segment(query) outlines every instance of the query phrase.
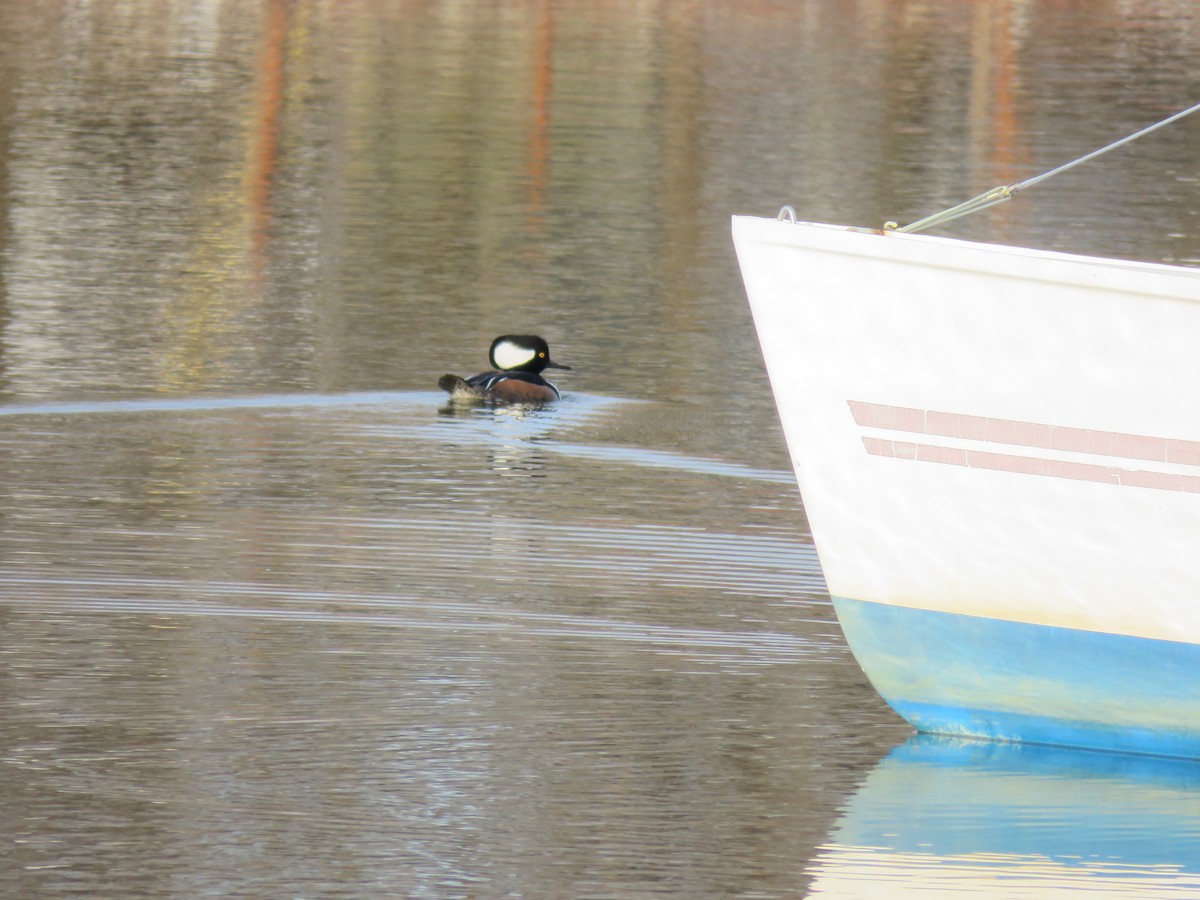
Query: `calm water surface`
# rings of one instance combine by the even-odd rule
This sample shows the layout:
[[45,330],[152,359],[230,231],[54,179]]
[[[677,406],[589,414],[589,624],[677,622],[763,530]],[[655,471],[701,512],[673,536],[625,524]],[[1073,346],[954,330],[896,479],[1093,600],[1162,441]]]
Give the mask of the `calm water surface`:
[[[803,218],[871,225],[912,219],[1058,164],[1199,100],[1200,8],[1188,1],[812,0],[791,3],[383,2],[14,2],[0,5],[0,843],[0,893],[7,896],[800,897],[1190,897],[1200,891],[1200,767],[1181,763],[915,738],[872,692],[846,649],[829,605],[769,393],[728,236],[728,216],[795,206]],[[954,227],[959,236],[1134,258],[1200,263],[1200,116]],[[543,410],[450,410],[434,387],[439,374],[483,369],[489,339],[505,331],[539,331],[573,370],[557,379],[568,397]]]

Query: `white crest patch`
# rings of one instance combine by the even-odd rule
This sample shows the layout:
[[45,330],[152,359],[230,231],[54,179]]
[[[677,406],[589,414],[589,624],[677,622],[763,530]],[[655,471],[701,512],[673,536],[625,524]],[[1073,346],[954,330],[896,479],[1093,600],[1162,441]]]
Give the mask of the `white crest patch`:
[[493,362],[499,369],[511,369],[529,362],[535,357],[535,350],[508,341],[504,341],[496,345],[493,352]]

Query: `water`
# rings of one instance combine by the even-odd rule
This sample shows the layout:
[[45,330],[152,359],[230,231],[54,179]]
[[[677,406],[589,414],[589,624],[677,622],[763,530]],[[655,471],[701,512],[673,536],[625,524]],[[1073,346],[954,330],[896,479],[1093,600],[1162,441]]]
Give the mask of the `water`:
[[[845,647],[828,603],[728,242],[728,216],[795,205],[803,218],[865,224],[912,220],[999,183],[1024,179],[1195,102],[1200,13],[1190,2],[1113,3],[822,1],[777,4],[166,2],[0,5],[0,798],[0,892],[8,896],[813,897],[852,896],[1186,896],[1197,891],[1198,769],[1189,764],[916,740],[872,692]],[[1200,117],[1052,181],[953,230],[955,235],[1162,261],[1200,262]],[[490,338],[505,331],[539,331],[564,363],[562,404],[535,411],[450,410],[434,387],[439,374],[480,370]]]

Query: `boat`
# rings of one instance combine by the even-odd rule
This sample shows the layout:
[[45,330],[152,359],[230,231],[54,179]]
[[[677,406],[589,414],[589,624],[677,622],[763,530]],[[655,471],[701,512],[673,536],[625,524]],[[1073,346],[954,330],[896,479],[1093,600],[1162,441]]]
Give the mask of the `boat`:
[[849,646],[881,697],[920,732],[1200,759],[1200,269],[1098,258],[895,231],[810,223],[781,218],[734,217],[733,238],[770,383],[829,593]]

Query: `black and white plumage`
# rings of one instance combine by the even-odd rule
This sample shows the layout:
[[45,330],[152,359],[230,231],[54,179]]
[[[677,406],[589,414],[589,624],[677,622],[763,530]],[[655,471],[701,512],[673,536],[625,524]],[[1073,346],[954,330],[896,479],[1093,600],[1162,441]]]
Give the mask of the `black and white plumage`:
[[489,356],[493,369],[467,378],[449,374],[443,375],[438,382],[439,387],[451,394],[452,399],[459,399],[516,404],[543,404],[560,398],[560,393],[555,385],[542,377],[541,372],[547,368],[569,370],[571,367],[551,361],[547,342],[537,335],[502,335],[493,341],[489,351]]

